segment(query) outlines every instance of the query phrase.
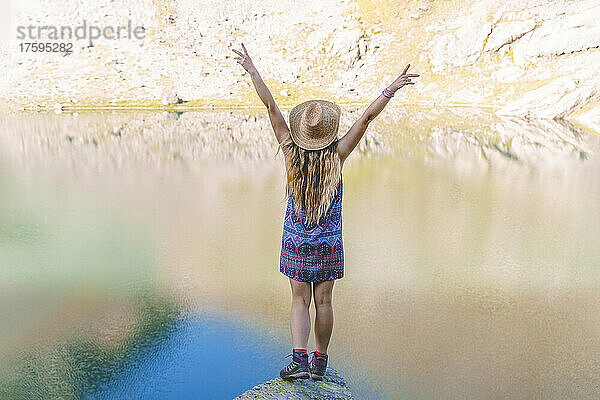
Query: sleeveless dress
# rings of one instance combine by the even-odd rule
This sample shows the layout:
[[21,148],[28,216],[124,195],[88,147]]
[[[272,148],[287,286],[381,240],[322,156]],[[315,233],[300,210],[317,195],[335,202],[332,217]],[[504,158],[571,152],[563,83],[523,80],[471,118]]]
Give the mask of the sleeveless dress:
[[328,210],[318,223],[308,227],[305,222],[305,210],[302,210],[300,218],[295,215],[291,196],[288,200],[283,227],[282,243],[280,259],[280,272],[295,280],[305,282],[320,282],[330,280],[339,279],[344,276],[344,257],[342,237],[342,202],[343,186],[342,179],[339,180],[336,193]]

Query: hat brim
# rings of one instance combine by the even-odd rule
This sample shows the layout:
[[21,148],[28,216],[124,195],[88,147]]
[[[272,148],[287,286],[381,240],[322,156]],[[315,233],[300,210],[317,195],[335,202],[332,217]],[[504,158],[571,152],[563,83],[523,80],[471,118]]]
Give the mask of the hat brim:
[[[294,143],[305,150],[320,150],[327,147],[337,139],[341,109],[337,104],[326,100],[309,100],[294,107],[290,112],[289,118],[290,126],[290,136]],[[328,134],[320,138],[312,138],[306,135],[301,126],[301,117],[305,110],[315,102],[319,103],[322,107],[326,108],[328,114],[333,116],[328,127]]]

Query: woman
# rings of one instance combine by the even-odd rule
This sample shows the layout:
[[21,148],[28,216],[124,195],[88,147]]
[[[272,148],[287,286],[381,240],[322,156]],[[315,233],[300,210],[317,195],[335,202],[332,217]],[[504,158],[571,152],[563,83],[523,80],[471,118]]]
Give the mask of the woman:
[[[271,124],[280,146],[283,150],[286,168],[286,191],[288,202],[284,221],[280,262],[280,271],[289,278],[292,295],[292,302],[290,323],[293,347],[291,363],[281,370],[280,376],[287,380],[312,378],[320,381],[325,374],[328,358],[327,350],[333,329],[332,291],[335,280],[344,277],[341,210],[342,192],[341,170],[344,162],[359,142],[369,125],[402,86],[413,84],[409,79],[420,74],[407,74],[410,63],[395,81],[382,91],[381,95],[371,104],[345,135],[338,139],[337,135],[341,110],[336,104],[323,100],[310,100],[293,108],[289,114],[290,127],[286,122],[272,96],[242,44],[242,51],[232,50],[238,55],[234,58],[250,75],[258,95],[267,108]],[[316,349],[309,364],[307,347],[311,326],[309,310],[312,296],[315,301],[315,333]]]

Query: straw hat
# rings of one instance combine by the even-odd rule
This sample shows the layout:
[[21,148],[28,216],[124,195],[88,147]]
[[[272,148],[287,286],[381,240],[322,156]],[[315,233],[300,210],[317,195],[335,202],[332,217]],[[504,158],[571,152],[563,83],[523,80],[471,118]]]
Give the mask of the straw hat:
[[291,110],[289,115],[290,129],[290,135],[295,144],[304,149],[309,150],[320,150],[330,145],[337,137],[341,110],[339,106],[331,102],[324,100],[309,100],[296,106]]

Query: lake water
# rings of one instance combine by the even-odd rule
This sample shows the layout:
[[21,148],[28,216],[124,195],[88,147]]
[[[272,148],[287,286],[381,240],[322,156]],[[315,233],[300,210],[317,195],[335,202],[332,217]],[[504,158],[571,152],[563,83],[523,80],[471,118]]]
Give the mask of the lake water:
[[[278,261],[285,203],[283,162],[264,111],[248,109],[174,113],[115,112],[31,113],[1,116],[0,157],[0,399],[230,399],[273,377],[288,363],[290,290],[288,280],[279,272]],[[345,277],[334,284],[335,327],[329,351],[331,363],[348,382],[357,399],[492,398],[596,399],[600,394],[600,138],[565,121],[529,121],[496,117],[488,109],[400,107],[386,109],[344,167],[343,221],[346,262]],[[364,107],[345,106],[340,126],[343,133]],[[308,349],[315,349],[312,333]]]

